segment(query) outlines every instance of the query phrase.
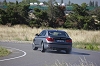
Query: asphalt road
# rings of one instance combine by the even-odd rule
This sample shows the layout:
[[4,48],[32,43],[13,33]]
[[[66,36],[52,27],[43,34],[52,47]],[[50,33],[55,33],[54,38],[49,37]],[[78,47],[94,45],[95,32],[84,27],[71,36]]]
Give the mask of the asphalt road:
[[[44,53],[41,53],[40,50],[35,51],[31,49],[33,48],[30,47],[32,47],[30,43],[26,43],[12,42],[0,42],[0,46],[2,46],[6,47],[12,51],[12,52],[13,53],[8,56],[4,57],[0,57],[0,66],[48,66],[55,65],[55,63],[60,63],[58,62],[62,63],[66,63],[70,65],[67,66],[77,66],[83,63],[87,64],[87,63],[89,64],[93,63],[92,65],[94,64],[96,66],[100,66],[100,52],[87,50],[77,49],[73,48],[72,51],[72,53],[70,54],[65,54],[64,51],[57,53],[59,52],[53,51],[48,51]],[[86,65],[88,66],[90,65]]]

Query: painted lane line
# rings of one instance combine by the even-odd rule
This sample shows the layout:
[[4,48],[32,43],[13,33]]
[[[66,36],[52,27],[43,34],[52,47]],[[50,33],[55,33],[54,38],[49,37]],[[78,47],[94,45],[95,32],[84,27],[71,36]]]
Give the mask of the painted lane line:
[[20,58],[26,56],[26,52],[22,50],[14,48],[8,47],[6,48],[10,48],[16,50],[17,50],[24,53],[23,55],[17,57],[6,59],[0,60],[0,61],[4,61],[9,60]]

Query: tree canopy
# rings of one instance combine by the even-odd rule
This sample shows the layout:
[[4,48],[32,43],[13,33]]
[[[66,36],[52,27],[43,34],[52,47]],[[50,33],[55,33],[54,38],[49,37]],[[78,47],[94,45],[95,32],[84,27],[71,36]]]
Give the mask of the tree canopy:
[[[69,13],[70,14],[66,16],[65,12],[66,8],[64,6],[58,5],[56,1],[54,0],[50,0],[47,2],[45,3],[48,4],[48,9],[46,10],[42,10],[38,8],[36,8],[34,9],[32,15],[33,13],[36,18],[34,18],[30,19],[29,16],[30,12],[29,7],[30,6],[28,1],[32,1],[33,3],[36,2],[40,2],[37,0],[24,0],[21,2],[16,1],[16,3],[10,2],[7,3],[6,0],[4,0],[3,4],[4,2],[5,4],[3,5],[5,5],[8,7],[4,9],[0,8],[0,24],[4,25],[8,25],[10,26],[18,24],[25,24],[31,27],[51,27],[55,28],[59,27],[70,28],[78,29],[93,30],[100,30],[100,7],[96,7],[95,9],[91,11],[87,9],[88,5],[85,3],[80,4],[82,5],[75,4],[71,4],[73,9],[73,11]],[[56,5],[54,5],[52,4],[56,3]],[[27,4],[24,3],[26,2]]]

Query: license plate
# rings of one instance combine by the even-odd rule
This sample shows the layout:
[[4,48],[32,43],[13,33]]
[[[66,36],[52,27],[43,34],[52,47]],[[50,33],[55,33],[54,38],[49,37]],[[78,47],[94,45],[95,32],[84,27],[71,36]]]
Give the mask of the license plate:
[[64,40],[55,40],[58,42],[64,42]]

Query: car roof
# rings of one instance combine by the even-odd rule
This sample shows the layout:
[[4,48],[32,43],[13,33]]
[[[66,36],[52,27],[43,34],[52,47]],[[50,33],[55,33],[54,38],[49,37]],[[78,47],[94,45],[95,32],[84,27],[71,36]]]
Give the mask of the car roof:
[[66,31],[60,30],[52,29],[48,29],[45,31],[57,31],[64,32]]

